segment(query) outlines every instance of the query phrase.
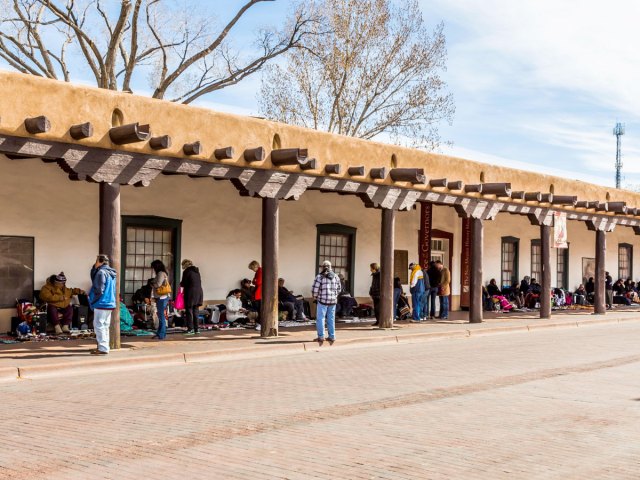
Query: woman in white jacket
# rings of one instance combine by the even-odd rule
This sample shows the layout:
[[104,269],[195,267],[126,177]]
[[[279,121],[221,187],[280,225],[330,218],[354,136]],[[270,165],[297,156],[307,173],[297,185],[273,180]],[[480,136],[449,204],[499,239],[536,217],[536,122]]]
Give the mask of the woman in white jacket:
[[245,324],[251,320],[255,320],[257,316],[256,312],[252,312],[242,307],[242,291],[239,289],[234,289],[229,294],[226,300],[226,319],[231,324]]

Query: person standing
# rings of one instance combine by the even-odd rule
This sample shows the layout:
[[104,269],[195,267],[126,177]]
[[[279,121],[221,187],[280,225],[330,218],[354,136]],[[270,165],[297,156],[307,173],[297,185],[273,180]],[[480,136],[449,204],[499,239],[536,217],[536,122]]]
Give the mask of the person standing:
[[412,322],[420,322],[421,316],[421,305],[423,301],[424,291],[424,281],[422,269],[419,264],[412,263],[408,266],[411,271],[410,278],[410,291],[412,298],[412,307],[413,311]]
[[371,279],[371,284],[369,292],[373,302],[374,312],[375,318],[376,320],[373,326],[378,326],[380,321],[380,295],[381,291],[380,284],[380,266],[376,263],[370,263]]
[[428,302],[429,307],[428,312],[424,312],[424,316],[429,319],[436,319],[436,299],[438,295],[438,291],[440,283],[441,274],[436,265],[435,261],[431,261],[428,268],[427,273],[429,279],[429,283],[430,287],[427,294],[427,292],[424,294],[428,296]]
[[116,271],[109,266],[109,257],[103,254],[99,254],[91,270],[90,274],[92,285],[89,295],[89,302],[91,310],[95,313],[93,323],[96,336],[97,348],[89,353],[97,355],[105,355],[109,353],[110,345],[109,331],[112,311],[116,308],[116,290],[115,286],[116,276]]
[[325,260],[321,266],[323,270],[315,278],[312,288],[312,296],[317,302],[317,312],[316,316],[317,338],[313,341],[317,341],[321,347],[324,341],[325,325],[325,317],[328,330],[328,340],[331,346],[335,340],[335,313],[338,296],[341,290],[341,283],[338,276],[332,270],[331,262]]
[[613,300],[613,280],[609,272],[605,272],[605,280],[606,306],[607,310],[612,308]]
[[155,337],[159,340],[164,340],[166,337],[166,308],[169,301],[169,296],[171,292],[169,281],[168,273],[165,266],[161,260],[157,259],[151,263],[151,267],[154,271],[156,275],[153,282],[153,296],[156,301],[156,305],[158,320],[158,326]]
[[188,259],[184,259],[181,264],[183,270],[182,278],[180,284],[183,290],[184,301],[187,325],[188,330],[184,333],[187,335],[199,334],[198,315],[199,308],[203,303],[203,291],[201,281],[201,276],[198,268],[194,266],[192,261]]
[[441,261],[436,261],[436,266],[439,271],[441,275],[438,294],[440,298],[440,314],[438,318],[443,319],[447,319],[449,311],[449,295],[451,294],[450,287],[451,277],[449,269],[444,266]]
[[420,308],[421,320],[429,320],[429,300],[431,292],[431,287],[430,280],[428,274],[428,268],[425,266],[422,270],[423,276],[424,288],[424,292],[422,296],[422,299]]
[[255,308],[260,316],[261,310],[262,286],[262,268],[258,262],[255,260],[248,265],[248,268],[254,272],[254,277],[252,283],[254,287],[253,296],[252,300]]

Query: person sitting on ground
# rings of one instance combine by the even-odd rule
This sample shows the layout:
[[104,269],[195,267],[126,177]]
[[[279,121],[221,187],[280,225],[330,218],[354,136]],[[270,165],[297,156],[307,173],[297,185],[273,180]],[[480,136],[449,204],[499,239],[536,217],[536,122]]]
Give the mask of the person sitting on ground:
[[338,273],[338,277],[340,281],[341,288],[340,292],[338,296],[338,302],[336,308],[336,315],[341,318],[351,317],[353,308],[358,306],[356,299],[352,297],[348,288],[345,277],[342,273]]
[[254,310],[252,301],[253,303],[254,288],[250,279],[245,278],[240,281],[240,287],[242,294],[241,298],[243,307],[250,310]]
[[532,278],[530,283],[528,287],[528,292],[525,296],[525,307],[530,309],[534,309],[539,301],[541,289],[541,286],[537,283],[536,279]]
[[587,292],[584,285],[580,284],[574,293],[574,303],[578,305],[586,305],[587,303]]
[[247,323],[255,321],[257,317],[257,313],[248,310],[242,306],[242,291],[239,289],[234,289],[228,294],[226,301],[226,318],[231,326],[246,325]]
[[[47,303],[47,321],[54,326],[55,334],[69,333],[73,315],[73,308],[70,302],[73,295],[86,295],[84,290],[77,288],[66,288],[66,277],[63,271],[57,275],[51,275],[47,280],[45,285],[41,288],[40,295],[40,300]],[[59,318],[59,314],[62,314],[62,326]]]
[[499,287],[498,287],[495,279],[491,279],[489,283],[486,288],[489,295],[491,296],[495,296],[502,295],[502,293]]
[[292,292],[285,287],[285,280],[282,278],[278,278],[278,301],[284,311],[288,312],[287,320],[292,321],[307,321],[304,312],[304,299],[296,297]]
[[138,289],[132,296],[132,302],[136,305],[149,305],[151,302],[154,278],[147,279],[147,284]]
[[529,294],[530,282],[530,277],[526,275],[520,283],[520,291],[524,299],[524,296],[525,298],[528,292]]
[[626,294],[629,299],[634,303],[638,303],[640,299],[636,287],[636,283],[632,281],[630,281],[627,287],[627,291]]
[[625,294],[627,290],[622,279],[618,279],[614,284],[613,286],[613,290],[615,295],[623,295]]

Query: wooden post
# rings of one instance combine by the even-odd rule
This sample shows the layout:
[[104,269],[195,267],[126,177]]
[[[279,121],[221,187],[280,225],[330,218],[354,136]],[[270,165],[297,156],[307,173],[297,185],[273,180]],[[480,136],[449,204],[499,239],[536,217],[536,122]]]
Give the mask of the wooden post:
[[120,207],[120,184],[99,183],[99,199],[100,209],[99,216],[100,220],[99,243],[99,253],[105,254],[109,256],[110,266],[115,269],[117,273],[115,285],[117,305],[111,316],[110,331],[110,349],[118,349],[121,347],[120,336],[120,311],[119,307],[120,287],[121,230]]
[[550,238],[551,226],[542,224],[540,227],[541,243],[541,268],[542,272],[540,304],[540,318],[545,319],[551,318],[551,300],[550,296],[551,284],[550,242]]
[[382,210],[381,234],[380,267],[380,315],[379,328],[391,328],[395,317],[393,297],[394,256],[394,239],[395,217],[396,211],[392,209],[383,209]]
[[596,246],[595,269],[595,281],[594,304],[594,314],[606,314],[605,295],[605,268],[606,246],[606,233],[601,230],[596,230]]
[[481,323],[483,320],[483,300],[482,296],[483,276],[483,224],[481,219],[475,218],[470,219],[472,248],[471,257],[470,299],[469,310],[469,319],[470,323]]
[[262,296],[260,318],[261,316],[261,337],[267,337],[278,336],[278,297],[277,293],[279,238],[279,200],[275,198],[262,198]]

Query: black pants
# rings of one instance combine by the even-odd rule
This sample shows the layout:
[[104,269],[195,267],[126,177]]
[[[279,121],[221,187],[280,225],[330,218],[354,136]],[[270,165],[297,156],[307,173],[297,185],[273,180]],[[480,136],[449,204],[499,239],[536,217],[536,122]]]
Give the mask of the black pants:
[[380,298],[381,297],[377,296],[376,297],[372,297],[373,303],[374,313],[376,320],[376,322],[379,322],[380,318]]
[[187,323],[188,330],[193,330],[197,332],[199,330],[198,325],[198,314],[199,306],[185,306],[186,319]]

